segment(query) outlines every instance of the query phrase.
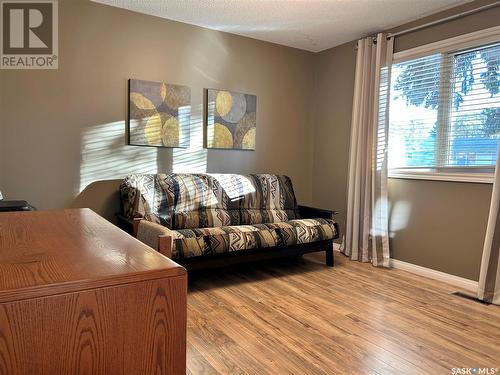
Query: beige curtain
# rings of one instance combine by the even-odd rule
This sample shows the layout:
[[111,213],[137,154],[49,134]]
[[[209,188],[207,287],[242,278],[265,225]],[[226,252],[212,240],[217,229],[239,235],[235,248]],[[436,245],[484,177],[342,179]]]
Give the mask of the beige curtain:
[[478,299],[482,300],[489,303],[500,305],[500,215],[500,171],[498,167],[500,160],[500,155],[497,159],[497,165],[495,173],[495,177],[486,234],[482,258],[478,291]]
[[388,98],[393,46],[393,38],[388,40],[385,34],[378,34],[376,39],[369,37],[358,41],[357,52],[355,87],[353,102],[348,183],[348,204],[345,237],[341,248],[342,252],[353,260],[369,262],[376,266],[389,267],[389,261],[387,179]]

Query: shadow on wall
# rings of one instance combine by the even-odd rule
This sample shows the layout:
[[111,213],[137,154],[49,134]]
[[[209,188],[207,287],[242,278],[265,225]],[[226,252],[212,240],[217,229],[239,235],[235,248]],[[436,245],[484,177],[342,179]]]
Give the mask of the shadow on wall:
[[207,150],[203,148],[203,104],[195,107],[191,114],[190,147],[185,149],[172,149],[127,145],[125,136],[126,124],[124,120],[94,126],[85,130],[81,137],[81,153],[79,185],[75,192],[76,198],[71,202],[70,207],[89,207],[110,221],[115,222],[115,214],[120,211],[119,185],[122,179],[129,174],[152,174],[162,172],[174,172],[205,173],[207,169]]

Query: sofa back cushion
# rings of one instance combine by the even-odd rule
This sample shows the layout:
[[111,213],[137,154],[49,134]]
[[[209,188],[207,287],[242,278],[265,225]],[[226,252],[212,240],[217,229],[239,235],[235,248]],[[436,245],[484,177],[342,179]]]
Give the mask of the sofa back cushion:
[[236,194],[230,194],[230,209],[235,209],[239,211],[241,225],[246,225],[281,222],[298,218],[296,200],[291,180],[289,177],[281,175],[263,174],[254,174],[250,175],[234,175],[236,182],[228,186],[239,186],[236,190]]
[[256,175],[218,174],[170,174],[138,175],[127,176],[121,184],[121,194],[124,214],[129,217],[141,216],[149,220],[163,225],[172,229],[181,229],[280,222],[298,218],[296,201],[291,180],[285,176],[265,174]]

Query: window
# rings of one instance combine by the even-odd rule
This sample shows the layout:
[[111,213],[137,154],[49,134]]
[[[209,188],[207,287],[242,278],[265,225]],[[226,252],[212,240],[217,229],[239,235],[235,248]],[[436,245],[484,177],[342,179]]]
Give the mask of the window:
[[390,86],[389,111],[389,144],[388,163],[391,176],[395,176],[399,173],[458,174],[491,174],[495,167],[500,134],[500,44],[489,44],[478,47],[444,52],[440,51],[393,64]]

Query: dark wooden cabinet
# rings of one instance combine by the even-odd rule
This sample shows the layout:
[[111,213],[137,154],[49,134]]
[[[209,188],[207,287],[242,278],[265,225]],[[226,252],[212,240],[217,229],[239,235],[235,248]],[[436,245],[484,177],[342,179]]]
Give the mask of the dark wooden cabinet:
[[187,278],[185,269],[130,236],[88,209],[73,210],[0,213],[0,374],[185,374],[186,352],[186,300]]

